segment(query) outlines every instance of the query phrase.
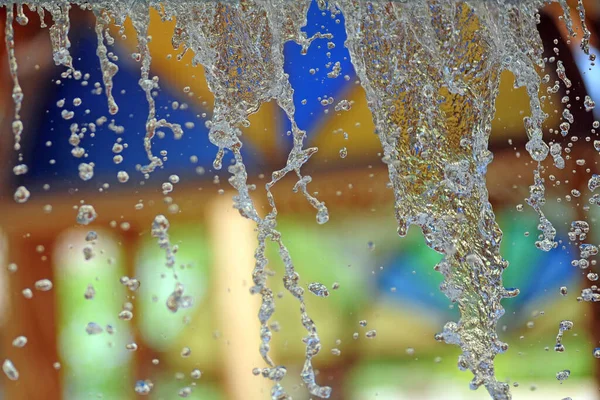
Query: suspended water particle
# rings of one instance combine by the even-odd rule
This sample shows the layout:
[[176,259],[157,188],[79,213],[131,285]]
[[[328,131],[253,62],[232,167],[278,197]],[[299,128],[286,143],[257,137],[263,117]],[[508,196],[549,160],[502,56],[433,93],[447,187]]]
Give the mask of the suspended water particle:
[[96,293],[95,289],[94,289],[93,285],[89,284],[86,289],[84,294],[84,298],[87,300],[90,300],[94,298]]
[[27,288],[22,291],[23,296],[27,299],[31,299],[33,297],[33,293],[31,289]]
[[309,291],[315,295],[319,297],[327,297],[329,296],[329,292],[326,287],[326,286],[320,283],[310,283],[308,286]]
[[562,122],[559,127],[561,132],[562,137],[563,136],[567,136],[570,129],[570,123],[566,122]]
[[347,157],[348,153],[346,147],[342,147],[344,148],[341,148],[339,152],[340,158],[342,158],[342,159]]
[[94,322],[89,322],[86,327],[85,330],[88,335],[95,335],[99,334],[103,332],[103,328],[98,324]]
[[376,330],[370,330],[365,333],[365,337],[370,339],[375,338],[377,334]]
[[600,175],[594,174],[591,177],[588,182],[588,186],[589,190],[593,192],[594,191],[599,187],[600,187]]
[[340,285],[338,282],[334,282],[332,285],[332,290],[336,290],[339,289]]
[[132,352],[137,351],[138,347],[139,346],[135,343],[133,342],[131,343],[127,343],[125,347],[127,350]]
[[79,207],[79,208],[76,220],[78,224],[83,225],[87,225],[94,221],[96,219],[97,215],[97,214],[93,206],[89,205],[83,205]]
[[190,356],[191,354],[191,349],[188,347],[184,347],[181,351],[180,355],[185,358]]
[[180,179],[178,175],[172,174],[174,175],[170,175],[169,178],[170,183],[175,184],[177,184],[178,183]]
[[339,356],[341,355],[341,351],[339,349],[335,348],[334,348],[332,349],[331,350],[331,354],[335,356]]
[[329,221],[329,216],[327,208],[323,206],[324,207],[319,208],[317,212],[316,219],[318,224],[324,224]]
[[569,378],[571,372],[569,371],[571,370],[563,370],[556,373],[556,379],[561,382],[561,383]]
[[[193,379],[197,380],[201,378],[202,374],[202,372],[198,369],[193,369],[190,374],[190,377]],[[257,375],[256,373],[255,375]]]
[[142,380],[138,380],[135,385],[134,389],[137,394],[143,395],[147,395],[151,392],[152,388],[151,384],[147,381]]
[[21,186],[16,189],[16,190],[14,194],[14,200],[18,203],[22,204],[28,201],[30,197],[30,193],[25,186]]
[[82,250],[84,257],[85,260],[88,261],[95,256],[94,255],[94,254],[92,246],[88,245],[85,245]]
[[125,183],[129,180],[129,176],[127,172],[125,171],[119,171],[117,174],[117,178],[120,183]]
[[14,167],[13,170],[14,175],[18,176],[26,174],[28,172],[28,168],[27,165],[23,164],[19,164]]
[[98,235],[97,232],[93,231],[89,231],[86,235],[85,240],[88,242],[94,241],[98,239]]
[[74,117],[75,113],[72,111],[66,110],[68,109],[63,109],[61,112],[61,117],[65,120],[70,120]]
[[566,286],[562,286],[561,288],[560,286],[560,294],[564,296],[566,296],[568,292],[568,288]]
[[19,373],[15,366],[14,365],[11,360],[7,359],[4,360],[2,367],[3,371],[9,380],[15,381],[19,379]]
[[586,95],[584,101],[584,105],[585,109],[587,112],[592,111],[595,107],[595,103],[591,98],[590,96]]
[[79,176],[83,181],[87,181],[93,178],[94,174],[94,164],[92,163],[80,163],[78,167],[79,175]]
[[166,304],[167,308],[173,313],[177,312],[180,308],[183,309],[190,308],[193,304],[193,296],[184,296],[184,285],[178,282],[175,287],[175,289],[170,295],[167,299]]
[[24,347],[27,343],[28,341],[27,337],[23,336],[18,336],[13,340],[12,345],[15,347],[20,348]]
[[12,273],[16,272],[18,269],[18,267],[16,263],[9,263],[7,267],[8,271]]
[[188,386],[181,389],[178,394],[179,396],[180,397],[185,398],[189,397],[192,393],[192,391],[191,387]]
[[55,362],[53,363],[53,367],[55,370],[59,370],[61,368],[61,364],[59,362]]
[[140,283],[137,279],[133,278],[131,279],[129,279],[126,284],[127,288],[131,291],[135,291],[140,288]]
[[593,355],[595,358],[599,358],[600,360],[600,347],[597,347],[593,349]]
[[42,279],[37,281],[36,281],[34,287],[35,285],[36,290],[41,291],[48,291],[52,289],[53,287],[53,283],[48,279]]
[[121,310],[123,311],[119,312],[118,317],[120,320],[127,321],[131,320],[133,318],[133,314],[131,311],[127,310]]

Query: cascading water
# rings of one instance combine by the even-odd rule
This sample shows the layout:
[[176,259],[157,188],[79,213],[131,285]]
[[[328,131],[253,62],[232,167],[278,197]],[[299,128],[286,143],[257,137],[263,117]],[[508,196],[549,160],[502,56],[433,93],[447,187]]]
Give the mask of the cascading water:
[[[555,247],[555,229],[542,211],[544,188],[540,164],[550,152],[556,164],[561,165],[560,146],[550,148],[543,140],[542,124],[546,117],[539,96],[542,81],[538,73],[545,68],[541,41],[537,33],[538,9],[549,2],[540,0],[506,1],[419,0],[400,2],[345,0],[317,2],[322,9],[345,15],[348,48],[360,82],[366,93],[394,193],[399,235],[404,235],[410,225],[419,225],[429,246],[445,256],[435,268],[446,277],[440,289],[460,308],[460,321],[447,323],[436,339],[460,346],[459,368],[473,372],[472,389],[485,386],[493,399],[510,399],[508,384],[496,381],[493,358],[509,347],[498,339],[495,325],[504,312],[500,300],[517,295],[518,289],[504,289],[501,274],[508,265],[499,252],[502,235],[488,199],[485,174],[492,157],[488,144],[501,71],[508,70],[514,74],[516,87],[525,87],[530,99],[530,115],[524,119],[528,140],[526,148],[537,165],[527,202],[539,215],[541,235],[535,245],[546,252]],[[177,21],[172,40],[174,49],[193,52],[193,63],[204,68],[208,85],[215,98],[213,118],[208,124],[210,141],[218,148],[213,167],[220,170],[225,151],[232,153],[235,161],[229,168],[231,185],[238,191],[233,204],[242,216],[256,222],[258,235],[252,292],[261,296],[260,319],[260,353],[268,367],[261,374],[273,382],[272,399],[291,399],[281,384],[287,369],[276,365],[269,354],[272,333],[268,322],[275,309],[274,294],[267,284],[266,241],[275,241],[285,266],[284,287],[299,301],[301,322],[307,332],[305,365],[300,376],[311,394],[325,399],[331,395],[331,388],[317,385],[311,359],[322,349],[316,327],[308,313],[299,276],[277,226],[277,207],[271,188],[287,174],[295,174],[298,179],[293,191],[300,191],[316,211],[317,223],[326,223],[329,218],[326,206],[307,191],[312,177],[301,174],[301,168],[318,149],[304,147],[305,134],[294,121],[293,89],[284,70],[283,45],[290,40],[300,44],[305,54],[313,39],[330,38],[331,34],[317,34],[309,38],[302,31],[310,1],[256,0],[233,2],[181,0],[164,2],[152,1],[74,1],[96,16],[97,51],[110,115],[116,115],[119,109],[112,95],[112,79],[119,69],[106,48],[114,42],[108,30],[111,22],[123,27],[126,17],[132,20],[139,48],[133,56],[141,64],[139,85],[145,93],[149,108],[143,146],[150,162],[140,170],[147,178],[157,168],[164,167],[161,159],[153,154],[151,144],[158,128],[169,128],[177,138],[184,134],[181,126],[157,118],[153,93],[160,79],[150,76],[151,59],[148,44],[149,7],[154,7],[164,19]],[[249,125],[248,118],[264,104],[274,100],[290,120],[293,145],[284,167],[272,173],[271,181],[266,184],[269,211],[261,217],[252,199],[241,151],[243,140],[240,128]],[[49,29],[55,64],[64,66],[63,78],[83,79],[69,52],[69,2],[29,1],[26,6],[43,16],[45,9],[55,21]],[[23,93],[19,84],[13,37],[13,20],[26,25],[22,4],[8,4],[5,38],[13,85],[15,150],[19,151],[23,126],[20,115]],[[166,251],[168,267],[174,264],[175,252],[167,237],[168,221],[162,214],[153,221],[152,234]],[[174,312],[191,301],[179,282],[166,304]],[[577,9],[583,25],[581,48],[589,55],[589,32],[585,26],[585,11],[581,0]],[[26,187],[19,187],[15,193],[15,201],[25,203],[30,195]],[[574,37],[567,2],[558,0],[564,10],[564,22]],[[571,85],[559,60],[556,69],[565,86]],[[27,173],[21,154],[14,174]],[[72,124],[72,138],[81,129],[94,129]],[[73,155],[84,154],[75,139]],[[591,99],[586,99],[586,109],[593,106]],[[129,175],[120,173],[119,179],[127,180]],[[73,116],[66,112],[62,117],[69,120]],[[15,367],[9,361],[4,371]]]

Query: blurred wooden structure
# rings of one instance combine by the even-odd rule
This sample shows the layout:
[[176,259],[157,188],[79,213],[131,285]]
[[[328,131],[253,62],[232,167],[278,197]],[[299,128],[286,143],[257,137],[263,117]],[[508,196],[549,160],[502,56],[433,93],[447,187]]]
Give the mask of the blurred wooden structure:
[[[54,271],[52,252],[59,233],[75,226],[76,206],[82,198],[91,198],[98,215],[95,225],[109,227],[112,220],[117,218],[130,224],[130,230],[120,233],[126,249],[141,236],[149,234],[151,222],[156,214],[165,212],[163,196],[157,188],[149,188],[141,194],[124,192],[51,194],[32,199],[24,205],[16,204],[11,197],[14,190],[11,180],[12,136],[0,135],[0,159],[6,164],[0,179],[0,225],[8,240],[8,261],[18,264],[19,272],[9,275],[8,310],[4,325],[0,329],[0,359],[10,358],[21,372],[19,381],[4,383],[6,398],[12,400],[40,399],[45,400],[60,399],[63,392],[61,371],[52,365],[59,360],[57,352],[56,301],[54,291],[34,293],[32,300],[24,298],[21,291],[43,278],[53,279]],[[502,81],[495,135],[501,137],[490,142],[496,156],[488,171],[488,187],[492,203],[520,203],[527,195],[531,177],[532,164],[523,146],[525,138],[519,113],[527,104],[523,89],[513,91],[511,78],[508,74]],[[388,173],[373,151],[372,166],[350,170],[328,170],[326,166],[307,166],[307,170],[314,169],[310,190],[318,192],[318,198],[326,202],[334,218],[337,211],[345,209],[369,209],[387,207],[391,212],[392,194],[387,187]],[[232,193],[228,191],[222,196],[217,194],[217,188],[228,189],[228,183],[217,186],[204,180],[180,184],[174,194],[182,212],[169,216],[172,225],[191,220],[207,221],[215,238],[236,234],[251,240],[252,236],[247,224],[239,216],[239,230],[226,232],[219,221],[232,219],[233,210],[229,206]],[[36,82],[52,59],[47,43],[47,33],[31,26],[18,29],[17,58],[29,60],[20,64],[19,72],[25,95],[24,119],[30,118],[40,111],[42,96],[34,96]],[[280,213],[304,213],[313,219],[314,211],[301,195],[292,193],[293,179],[286,179],[275,187],[274,192]],[[244,393],[265,389],[262,381],[257,386],[256,379],[248,379],[233,367],[238,352],[254,348],[252,343],[236,343],[225,358],[231,365],[231,376],[224,377],[236,391],[231,398],[242,398]],[[12,104],[9,94],[10,83],[4,66],[0,81],[0,105],[3,111],[0,115],[0,122],[3,132],[9,132]],[[371,128],[363,92],[359,89],[348,95],[361,107],[355,107],[356,112],[367,115],[361,129],[364,135]],[[135,357],[136,376],[143,376],[154,355],[141,346]],[[572,110],[582,133],[590,124],[590,116],[578,110]],[[548,9],[549,41],[557,31],[552,22],[560,14],[556,6]],[[257,307],[253,301],[242,302],[237,311],[242,315],[255,315]],[[587,1],[590,26],[598,27],[598,11],[593,1]],[[10,343],[18,334],[32,338],[24,349],[13,348]],[[595,306],[594,319],[590,328],[600,341],[600,310]],[[249,247],[240,261],[251,276],[252,253]],[[327,131],[355,122],[331,119],[323,129]],[[571,80],[578,81],[573,63],[565,62]],[[241,264],[219,262],[219,268],[242,268]],[[556,178],[563,181],[572,177],[568,167]],[[177,79],[185,71],[181,69],[162,79]],[[585,89],[580,86],[574,89],[572,95],[584,96]],[[141,197],[146,207],[135,211],[134,206]],[[250,178],[261,189],[266,180]],[[227,327],[230,333],[242,328],[240,324]],[[355,147],[365,146],[356,133]],[[586,182],[580,181],[576,185],[583,193]],[[153,36],[164,39],[169,36],[157,31]],[[127,269],[133,271],[133,259],[126,262]],[[43,208],[47,204],[52,205],[52,212],[46,213]],[[264,198],[263,190],[258,189],[256,199]],[[225,270],[219,284],[226,287]],[[557,126],[558,118],[553,118],[548,126]],[[333,145],[325,154],[335,154]],[[39,64],[41,72],[29,66]],[[507,138],[513,138],[513,145],[508,145]],[[220,249],[216,250],[226,255],[227,249]],[[5,53],[0,50],[0,58],[5,59]],[[169,52],[162,47],[154,51]],[[273,162],[273,170],[281,165]],[[45,249],[40,252],[36,250],[40,245]],[[243,296],[240,288],[235,295]],[[508,126],[508,131],[497,132]],[[253,335],[259,331],[252,328]],[[564,29],[559,28],[564,38]]]

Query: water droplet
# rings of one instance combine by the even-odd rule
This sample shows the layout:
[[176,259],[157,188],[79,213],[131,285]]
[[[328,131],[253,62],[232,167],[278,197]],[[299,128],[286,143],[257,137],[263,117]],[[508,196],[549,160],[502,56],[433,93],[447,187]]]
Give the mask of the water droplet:
[[99,334],[103,332],[103,328],[101,326],[94,322],[89,322],[86,327],[85,330],[88,335],[95,335]]
[[152,388],[152,385],[147,381],[142,380],[138,380],[135,385],[134,389],[137,394],[143,395],[147,395],[151,392]]
[[42,279],[35,282],[35,286],[36,290],[41,291],[48,291],[52,289],[53,287],[53,285],[51,281],[47,279]]
[[76,220],[78,224],[83,225],[87,225],[94,221],[96,219],[97,215],[97,214],[93,206],[89,205],[83,205],[79,207],[79,208]]
[[15,381],[19,379],[19,373],[15,366],[14,365],[11,360],[7,359],[3,362],[3,363],[2,367],[3,371],[9,380]]
[[309,291],[315,295],[319,297],[327,297],[329,296],[329,292],[326,287],[326,286],[320,283],[310,283],[308,286]]
[[191,378],[197,380],[201,378],[202,374],[202,372],[198,369],[193,369],[190,374]]
[[18,336],[13,340],[12,345],[15,347],[21,348],[25,346],[26,345],[28,341],[27,337],[23,336]]
[[22,204],[28,201],[30,197],[30,193],[25,186],[21,186],[19,187],[18,187],[14,194],[14,200],[18,203]]
[[563,370],[556,373],[556,379],[561,382],[561,383],[569,378],[571,372],[569,371],[571,370]]
[[83,181],[87,181],[93,178],[94,174],[94,164],[92,163],[80,163],[78,167],[79,175],[79,176]]

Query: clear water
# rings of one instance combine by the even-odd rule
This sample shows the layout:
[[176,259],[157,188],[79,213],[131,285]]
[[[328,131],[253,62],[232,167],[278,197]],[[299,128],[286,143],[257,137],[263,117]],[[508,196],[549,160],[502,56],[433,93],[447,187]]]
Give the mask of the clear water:
[[[505,1],[420,0],[388,3],[351,0],[317,1],[322,9],[345,15],[348,49],[370,107],[394,194],[399,235],[405,235],[410,225],[419,225],[429,246],[445,256],[435,268],[446,277],[440,289],[460,308],[460,321],[448,322],[436,339],[460,346],[459,368],[472,371],[471,388],[485,387],[493,399],[510,399],[509,386],[495,378],[494,358],[509,347],[498,339],[497,322],[504,312],[500,300],[518,295],[518,289],[503,288],[502,271],[509,266],[500,253],[501,233],[488,198],[485,175],[492,156],[488,144],[501,71],[508,70],[515,74],[515,87],[525,87],[530,99],[530,115],[524,118],[528,141],[526,148],[536,165],[527,203],[538,213],[540,236],[535,246],[546,252],[557,246],[556,231],[543,212],[545,190],[540,165],[550,153],[557,168],[565,167],[559,144],[548,145],[543,139],[542,124],[546,118],[538,93],[543,83],[539,73],[552,64],[542,59],[542,44],[537,32],[538,9],[547,2],[541,0]],[[287,371],[269,356],[272,331],[268,322],[275,311],[275,295],[268,285],[266,242],[275,242],[285,266],[284,286],[300,305],[300,323],[305,327],[306,360],[300,375],[311,395],[323,398],[331,396],[331,388],[317,384],[311,360],[322,350],[319,335],[304,303],[306,281],[302,282],[277,226],[277,204],[270,189],[289,173],[298,177],[293,191],[300,192],[315,209],[317,223],[324,224],[330,219],[326,205],[308,192],[311,177],[302,173],[302,167],[318,149],[304,147],[305,133],[294,121],[293,89],[284,70],[283,46],[288,40],[301,44],[304,54],[315,39],[332,37],[327,33],[308,37],[302,31],[310,1],[260,0],[229,2],[180,0],[161,3],[155,1],[99,0],[80,4],[96,16],[97,54],[109,116],[118,113],[112,80],[119,69],[106,48],[115,42],[107,29],[112,22],[121,26],[130,17],[137,35],[138,51],[132,57],[140,63],[139,87],[145,92],[148,108],[143,145],[149,161],[140,171],[147,176],[162,165],[161,158],[153,154],[151,143],[159,128],[167,128],[178,138],[184,133],[181,126],[157,117],[152,91],[159,87],[159,77],[150,76],[151,58],[148,45],[149,6],[158,9],[163,19],[177,21],[171,44],[181,55],[191,50],[194,65],[203,66],[208,84],[215,98],[213,118],[208,124],[210,141],[216,146],[215,169],[221,169],[225,151],[232,153],[236,163],[228,167],[230,184],[238,191],[233,204],[242,216],[257,223],[257,243],[252,293],[260,295],[260,353],[268,367],[255,371],[273,382],[272,399],[290,399],[281,383]],[[263,105],[274,100],[290,120],[294,142],[284,167],[274,172],[266,186],[269,209],[262,216],[252,201],[241,149],[244,141],[240,128],[249,125],[249,117]],[[84,77],[69,53],[69,11],[72,6],[61,2],[32,1],[26,6],[40,14],[50,13],[54,22],[49,28],[55,64],[64,67],[63,77],[79,80]],[[20,111],[23,100],[14,48],[13,23],[28,24],[21,5],[7,7],[6,43],[13,86],[14,114],[14,149],[19,153],[23,126]],[[168,240],[169,220],[159,214],[152,224],[152,233],[166,253],[166,266],[174,266],[176,249]],[[184,295],[184,286],[179,282],[165,304],[172,311],[191,305],[191,297]],[[97,217],[92,204],[79,207],[76,222],[87,225]],[[79,147],[78,132],[94,128],[72,125],[73,156],[81,157],[86,150]],[[589,54],[589,32],[585,26],[585,11],[580,0],[577,10],[583,23],[582,50]],[[330,292],[317,281],[307,286],[314,295],[326,297]],[[10,379],[18,379],[18,372],[10,360],[4,361],[3,370]],[[93,165],[82,163],[78,169],[83,180],[93,177]],[[22,204],[31,196],[25,187],[18,187],[13,198]],[[563,85],[571,85],[560,60],[555,67]],[[26,161],[20,153],[14,174],[27,174]],[[152,385],[140,380],[134,390],[142,395],[150,392]],[[564,24],[574,34],[565,0],[557,0],[565,10]],[[572,232],[581,238],[583,227],[575,223]],[[596,176],[589,186],[593,192],[600,184]],[[132,318],[128,309],[118,314],[121,319]],[[568,378],[568,370],[556,374],[560,381]],[[122,170],[118,180],[126,182],[130,177]],[[594,107],[593,99],[585,99],[586,110]],[[43,283],[37,290],[50,290],[52,283]],[[62,118],[73,119],[73,113],[65,109]],[[171,182],[162,185],[165,194],[172,190]],[[562,346],[562,324],[556,344]],[[597,295],[589,290],[584,300]],[[366,336],[374,338],[377,331],[371,330]],[[560,126],[565,136],[569,126]],[[341,73],[334,67],[331,74]]]

